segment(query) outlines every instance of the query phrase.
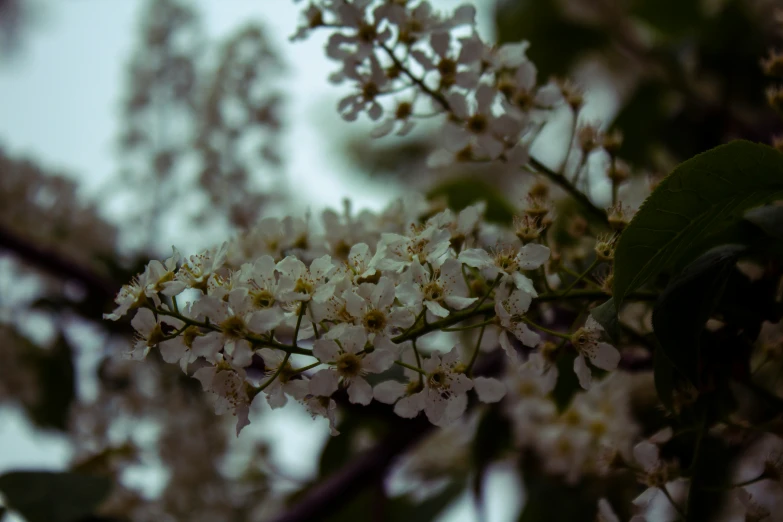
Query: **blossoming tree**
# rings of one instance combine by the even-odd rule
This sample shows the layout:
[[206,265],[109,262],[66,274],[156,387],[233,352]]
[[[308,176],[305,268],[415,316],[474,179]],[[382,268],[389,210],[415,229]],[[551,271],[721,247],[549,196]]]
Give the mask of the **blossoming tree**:
[[[233,415],[237,437],[255,419],[251,406],[263,400],[273,409],[299,403],[338,440],[365,431],[378,444],[278,509],[276,520],[308,520],[371,515],[339,510],[362,501],[369,483],[383,489],[390,461],[406,452],[412,474],[470,466],[464,474],[433,473],[447,483],[418,502],[406,496],[381,503],[379,520],[433,516],[470,482],[480,506],[488,465],[508,454],[519,462],[527,498],[519,520],[718,520],[722,513],[733,513],[737,520],[773,520],[783,468],[779,454],[783,400],[780,395],[781,241],[783,162],[779,138],[773,146],[737,140],[689,158],[651,186],[634,185],[630,166],[621,159],[623,135],[580,120],[585,95],[572,81],[542,78],[525,41],[493,45],[480,36],[473,4],[439,12],[424,0],[313,0],[303,9],[302,22],[292,41],[327,32],[326,54],[336,65],[330,80],[345,89],[336,109],[345,121],[371,120],[373,137],[408,135],[419,126],[435,125],[438,145],[426,160],[430,169],[476,164],[501,169],[527,190],[512,219],[487,219],[504,202],[497,194],[456,205],[411,193],[380,212],[325,211],[319,218],[264,218],[202,252],[153,260],[118,293],[107,321],[129,320],[136,333],[126,355],[144,366],[154,354],[200,384],[218,414]],[[536,156],[535,146],[556,110],[572,113],[563,165],[554,168]],[[767,76],[783,77],[783,57],[773,51],[761,64]],[[774,86],[766,93],[771,109],[782,111],[783,91]],[[605,187],[606,209],[594,187],[599,174]],[[628,205],[642,189],[645,202],[635,211]],[[765,452],[760,465],[750,449]]]

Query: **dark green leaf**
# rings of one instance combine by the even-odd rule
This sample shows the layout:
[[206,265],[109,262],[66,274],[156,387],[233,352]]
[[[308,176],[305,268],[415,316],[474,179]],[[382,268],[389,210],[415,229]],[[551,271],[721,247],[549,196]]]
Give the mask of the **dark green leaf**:
[[105,500],[111,489],[111,483],[107,478],[64,472],[19,471],[6,473],[0,476],[0,490],[3,494],[8,508],[19,513],[29,522],[74,522],[90,514]]
[[614,304],[614,299],[610,298],[609,300],[591,310],[590,313],[593,317],[605,330],[612,340],[616,340],[619,339],[619,329],[618,312]]
[[446,197],[450,208],[457,211],[461,210],[470,205],[481,201],[486,202],[487,206],[485,216],[488,221],[507,224],[512,222],[515,210],[505,197],[498,189],[486,182],[473,178],[465,178],[463,179],[450,180],[434,187],[428,194],[428,198],[441,197]]
[[742,245],[727,245],[710,251],[697,259],[671,281],[661,296],[653,311],[653,328],[663,353],[675,368],[695,385],[699,385],[700,347],[700,339],[705,323],[712,313],[725,288],[728,274],[740,254],[746,249]]
[[647,199],[620,238],[615,255],[614,298],[619,307],[625,296],[668,267],[676,263],[691,244],[702,237],[716,232],[739,220],[746,210],[783,197],[783,154],[768,146],[742,141],[736,141],[701,154],[683,163],[661,182],[651,196]]

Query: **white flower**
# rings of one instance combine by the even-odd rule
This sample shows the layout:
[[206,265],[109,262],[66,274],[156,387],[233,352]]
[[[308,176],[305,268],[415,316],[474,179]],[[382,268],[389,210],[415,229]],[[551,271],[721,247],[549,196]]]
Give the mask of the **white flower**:
[[459,254],[458,259],[463,263],[469,266],[481,269],[486,269],[488,275],[493,278],[503,274],[503,280],[511,276],[516,287],[529,293],[534,297],[538,296],[532,283],[529,279],[519,272],[519,270],[532,270],[541,266],[549,259],[550,251],[548,247],[533,242],[518,249],[514,247],[508,247],[497,250],[492,257],[485,249],[475,248],[465,250]]
[[145,302],[146,298],[146,289],[147,283],[146,272],[129,284],[123,285],[115,299],[115,303],[118,305],[112,313],[108,314],[103,314],[104,319],[115,321],[121,318],[130,310],[139,306]]
[[443,133],[443,138],[451,150],[460,150],[471,144],[475,155],[480,158],[493,160],[498,158],[506,148],[507,143],[509,147],[516,144],[519,140],[522,128],[519,122],[510,116],[503,114],[496,116],[493,112],[493,107],[498,93],[493,86],[481,84],[474,95],[475,103],[473,108],[469,108],[466,98],[458,93],[450,93],[448,100],[453,114],[459,118],[459,123],[449,120],[444,124]]
[[115,321],[122,317],[130,310],[138,307],[146,302],[147,298],[152,298],[156,305],[160,306],[159,292],[170,297],[177,294],[186,287],[176,282],[174,270],[181,257],[176,247],[172,256],[162,263],[153,259],[145,268],[144,272],[127,285],[123,285],[114,302],[119,306],[110,314],[104,314],[102,318]]
[[327,278],[335,269],[330,257],[326,255],[313,260],[308,270],[302,261],[293,256],[288,256],[278,263],[276,267],[281,276],[278,285],[278,293],[281,299],[288,301],[308,301],[312,299],[317,302],[325,302],[329,297],[331,288],[326,285]]
[[279,309],[275,308],[257,311],[254,306],[251,297],[240,288],[231,292],[228,296],[228,302],[216,299],[210,296],[204,296],[193,305],[193,312],[205,315],[220,330],[210,332],[203,336],[197,337],[193,342],[193,350],[196,355],[205,357],[209,362],[214,362],[219,351],[224,348],[232,363],[238,367],[248,366],[253,355],[249,343],[246,339],[249,334],[254,333],[258,334],[267,332],[279,325],[283,318]]
[[397,329],[410,327],[413,323],[415,316],[414,312],[404,307],[393,308],[395,296],[395,288],[393,282],[386,275],[379,279],[377,284],[367,283],[362,283],[357,289],[344,292],[343,296],[346,306],[346,311],[356,322],[364,327],[375,348],[394,349],[391,337]]
[[[448,425],[463,414],[467,405],[467,397],[466,392],[474,387],[474,382],[460,370],[464,368],[459,362],[458,351],[456,345],[451,351],[443,355],[435,354],[422,361],[422,368],[427,374],[424,380],[424,386],[421,391],[400,399],[395,405],[395,413],[402,417],[409,418],[415,417],[423,409],[430,422],[438,426]],[[490,401],[496,401],[502,398],[505,390],[501,390],[494,379],[481,379],[479,386],[482,390],[478,398]]]
[[339,435],[339,431],[335,428],[337,423],[336,414],[337,406],[335,401],[331,398],[331,394],[323,396],[315,394],[311,391],[310,386],[311,381],[304,380],[291,381],[290,392],[293,397],[304,404],[306,408],[313,418],[317,416],[323,417],[327,419],[329,423],[330,434],[333,436]]
[[196,371],[193,376],[201,382],[204,391],[210,392],[215,401],[215,413],[219,415],[231,411],[237,418],[236,432],[238,437],[242,429],[250,423],[249,417],[250,397],[248,396],[244,371],[231,368],[220,361],[216,366],[206,366]]
[[395,134],[400,137],[405,136],[411,132],[415,125],[413,118],[414,114],[414,109],[416,100],[415,97],[411,100],[398,100],[395,108],[391,115],[386,118],[373,128],[370,135],[374,138],[379,138],[388,135],[397,125],[399,128]]
[[358,91],[341,99],[338,103],[338,111],[346,121],[354,121],[362,111],[366,110],[368,115],[373,121],[377,121],[383,114],[383,107],[376,99],[388,88],[389,80],[379,62],[373,56],[370,61],[370,71],[360,70],[358,64],[354,61],[346,61],[340,77],[354,80]]
[[146,296],[155,298],[158,292],[168,296],[174,296],[181,292],[185,288],[175,281],[176,276],[175,272],[178,264],[181,260],[181,255],[177,249],[173,247],[173,255],[163,262],[156,260],[151,261],[147,266],[146,271],[146,278],[147,282],[146,289]]
[[478,83],[480,75],[480,66],[481,54],[477,52],[475,46],[462,47],[459,54],[452,51],[452,37],[448,31],[438,31],[431,34],[430,39],[430,46],[434,53],[434,57],[420,49],[413,49],[409,55],[427,72],[437,72],[439,77],[439,84],[436,90],[447,90],[453,87],[459,87],[465,89],[473,89]]
[[576,430],[565,424],[557,423],[545,425],[541,427],[534,443],[538,453],[547,457],[543,459],[543,467],[548,473],[563,476],[568,484],[575,484],[582,475],[585,467],[584,465],[593,449],[590,434],[585,430]]
[[338,19],[336,23],[343,28],[348,28],[352,30],[352,34],[334,33],[330,36],[326,49],[327,55],[331,58],[339,60],[353,59],[361,60],[373,54],[374,47],[387,41],[392,35],[390,28],[386,27],[379,32],[378,16],[374,17],[376,21],[371,21],[366,18],[366,10],[373,0],[355,0],[351,3],[341,2],[337,9]]
[[638,506],[643,507],[649,505],[658,496],[661,488],[668,488],[668,484],[674,481],[681,482],[685,480],[679,478],[679,469],[676,463],[670,463],[660,459],[660,452],[658,446],[649,440],[645,440],[637,444],[633,447],[633,456],[637,463],[641,466],[643,473],[638,479],[649,487],[648,489],[634,499],[633,503]]
[[347,198],[344,202],[344,211],[341,215],[329,208],[322,213],[322,222],[325,232],[324,239],[329,246],[330,254],[335,258],[341,260],[347,259],[353,247],[361,243],[371,241],[374,236],[370,231],[372,225],[375,220],[373,215],[367,211],[357,216],[352,216],[350,202]]
[[363,327],[356,326],[342,328],[336,328],[329,332],[324,338],[314,341],[313,354],[322,362],[330,364],[331,368],[322,370],[313,375],[310,382],[311,393],[320,396],[329,396],[336,391],[340,378],[347,387],[348,395],[351,402],[365,405],[370,403],[373,395],[372,388],[363,377],[368,373],[380,373],[388,369],[393,363],[395,354],[383,349],[376,349],[367,355],[363,353],[366,349],[367,335]]
[[243,259],[251,259],[265,254],[271,256],[275,259],[281,259],[283,251],[287,245],[287,239],[282,222],[276,218],[269,217],[261,219],[250,231],[241,238],[240,246],[243,254]]
[[283,352],[267,348],[263,348],[258,352],[264,362],[265,374],[266,380],[276,376],[275,380],[270,383],[264,390],[268,402],[271,408],[275,409],[284,406],[287,402],[286,393],[295,396],[297,383],[290,378],[295,375],[290,361],[283,362],[285,358]]
[[241,283],[247,287],[248,294],[254,307],[258,309],[268,309],[274,306],[278,298],[278,285],[275,271],[276,267],[274,259],[268,255],[262,255],[253,264],[247,263],[242,265],[237,278]]
[[187,288],[194,288],[206,293],[211,280],[226,261],[228,243],[223,243],[220,247],[214,248],[201,254],[191,256],[181,267],[177,274],[177,281],[171,283],[166,287],[167,291],[174,292],[178,292]]
[[510,290],[509,285],[501,284],[496,293],[495,300],[495,312],[502,328],[499,338],[499,343],[509,357],[513,359],[517,359],[517,354],[506,333],[510,332],[527,347],[535,347],[540,343],[541,339],[539,335],[528,327],[523,321],[524,314],[527,312],[532,301],[532,295],[525,290],[517,289]]
[[443,318],[449,316],[449,310],[444,308],[443,304],[457,310],[463,310],[478,299],[467,297],[468,289],[461,270],[462,264],[455,259],[449,258],[438,269],[434,269],[431,274],[418,260],[413,260],[409,270],[403,275],[401,284],[397,288],[396,295],[404,305],[418,312],[423,305],[435,316]]
[[599,340],[603,329],[599,323],[590,315],[583,327],[571,336],[572,343],[579,353],[574,362],[574,370],[579,380],[580,385],[585,389],[589,389],[592,382],[592,373],[585,360],[589,358],[592,364],[599,368],[606,370],[613,370],[617,368],[621,357],[619,351],[611,345]]
[[537,71],[535,65],[531,62],[526,60],[521,62],[512,75],[502,72],[499,81],[502,90],[506,96],[504,107],[513,114],[516,110],[525,113],[535,108],[545,108],[552,107],[563,100],[561,90],[553,82],[536,90],[536,83]]
[[377,265],[381,256],[371,254],[369,246],[365,243],[359,243],[352,246],[346,262],[346,265],[350,272],[350,277],[353,282],[360,283],[376,275],[377,271]]
[[541,425],[553,422],[557,416],[557,409],[550,396],[556,385],[558,374],[557,367],[548,364],[540,354],[534,352],[527,361],[521,364],[515,359],[510,360],[505,382],[509,397],[507,401],[506,410],[514,428],[514,433],[518,445],[525,446],[531,443],[538,434],[538,430]]
[[169,329],[180,329],[184,324],[179,320],[175,318],[162,316],[156,319],[155,315],[150,309],[142,308],[136,314],[131,323],[132,327],[136,330],[137,334],[130,357],[135,360],[141,360],[145,358],[149,352],[151,348],[157,345],[165,339],[166,334],[163,330],[163,323]]
[[468,239],[476,235],[482,218],[486,208],[486,203],[483,201],[466,207],[456,215],[449,209],[447,209],[429,219],[427,223],[439,229],[447,229],[451,234],[450,245],[458,253],[466,244]]
[[377,262],[377,268],[381,270],[390,270],[401,272],[416,258],[421,264],[429,262],[438,264],[439,259],[449,250],[451,232],[432,226],[428,226],[417,231],[413,230],[413,236],[406,236],[390,233],[382,234],[378,247],[378,255],[383,257]]
[[[163,360],[168,363],[179,363],[183,372],[187,373],[188,366],[199,357],[193,352],[193,341],[198,337],[203,335],[198,327],[194,326],[188,326],[178,335],[172,339],[161,342],[159,347]],[[189,303],[180,309],[180,313],[186,317],[191,317],[191,304]]]

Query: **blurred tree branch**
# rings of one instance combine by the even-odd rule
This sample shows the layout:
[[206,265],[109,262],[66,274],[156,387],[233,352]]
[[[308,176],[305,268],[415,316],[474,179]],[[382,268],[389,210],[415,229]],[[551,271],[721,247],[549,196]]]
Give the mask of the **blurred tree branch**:
[[75,281],[87,291],[88,296],[105,303],[113,300],[121,286],[116,282],[106,277],[100,275],[70,260],[53,250],[43,248],[0,225],[0,249],[9,251],[24,261],[57,278]]

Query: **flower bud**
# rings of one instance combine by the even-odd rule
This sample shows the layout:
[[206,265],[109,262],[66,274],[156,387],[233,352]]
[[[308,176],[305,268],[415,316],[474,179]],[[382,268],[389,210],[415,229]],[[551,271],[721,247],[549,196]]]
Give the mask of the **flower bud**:
[[610,132],[603,135],[602,144],[603,148],[611,155],[614,156],[618,153],[621,146],[623,142],[623,133],[619,130],[615,129]]
[[614,259],[616,236],[613,235],[609,236],[605,236],[599,237],[595,245],[594,249],[598,258],[602,261],[611,261]]
[[618,185],[626,181],[630,176],[630,168],[626,162],[616,159],[611,164],[607,173],[607,176],[613,184]]
[[783,54],[771,49],[769,51],[769,56],[761,61],[762,68],[765,75],[773,77],[783,77]]
[[778,111],[783,111],[783,87],[777,86],[767,88],[766,95],[768,103],[772,108]]
[[611,228],[617,231],[621,231],[625,229],[632,219],[634,213],[629,206],[622,205],[622,201],[607,209],[607,219]]

